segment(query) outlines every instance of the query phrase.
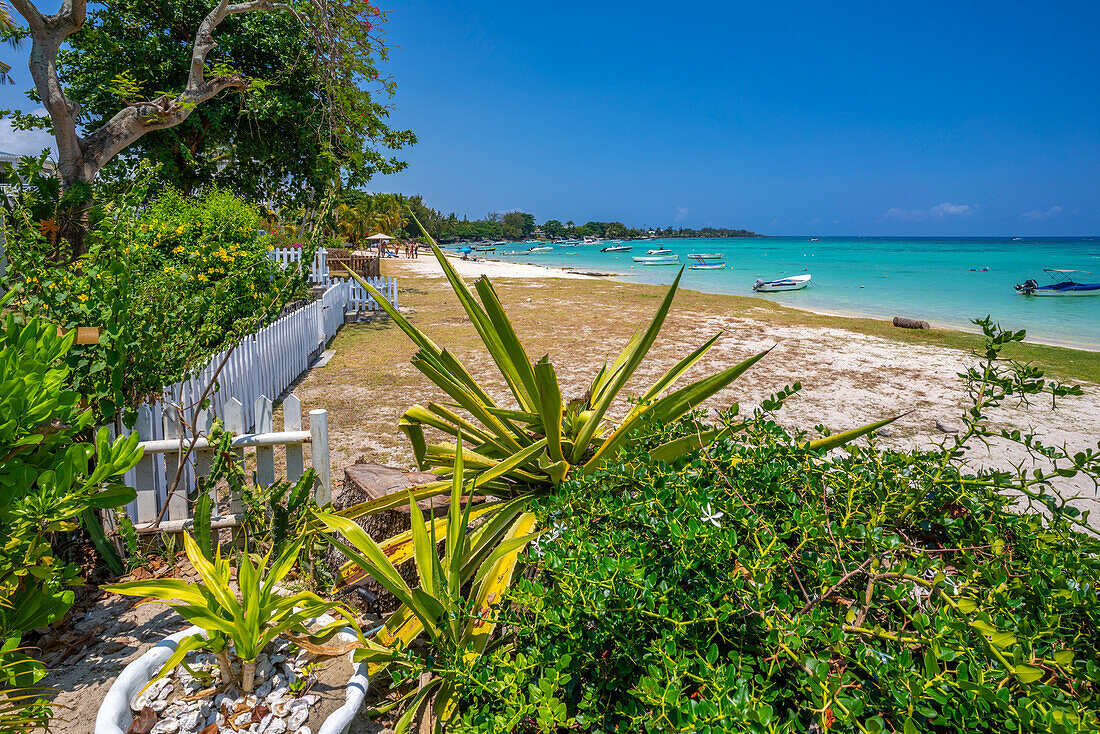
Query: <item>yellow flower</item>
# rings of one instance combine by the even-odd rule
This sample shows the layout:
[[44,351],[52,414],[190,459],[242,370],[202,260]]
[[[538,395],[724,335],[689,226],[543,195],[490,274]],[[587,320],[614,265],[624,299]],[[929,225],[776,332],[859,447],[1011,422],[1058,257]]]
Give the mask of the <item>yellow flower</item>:
[[202,273],[200,273],[196,276],[195,276],[197,280],[204,281],[204,282],[208,280],[207,276]]
[[83,302],[88,300],[88,296],[84,294],[81,294],[77,296],[79,300]]
[[174,248],[172,251],[173,254],[179,254],[183,252],[185,248],[181,245]]

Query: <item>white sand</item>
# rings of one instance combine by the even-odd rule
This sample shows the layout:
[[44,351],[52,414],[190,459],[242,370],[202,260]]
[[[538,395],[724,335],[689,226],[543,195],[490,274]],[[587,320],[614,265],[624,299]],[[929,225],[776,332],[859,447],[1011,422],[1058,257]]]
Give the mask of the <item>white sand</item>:
[[[475,278],[485,275],[491,278],[556,278],[579,279],[594,277],[570,271],[566,268],[542,266],[526,263],[518,263],[484,259],[473,260],[463,260],[459,257],[448,256],[456,270],[463,278]],[[429,252],[416,259],[395,259],[386,261],[388,271],[399,276],[402,274],[436,277],[443,277],[442,267]]]

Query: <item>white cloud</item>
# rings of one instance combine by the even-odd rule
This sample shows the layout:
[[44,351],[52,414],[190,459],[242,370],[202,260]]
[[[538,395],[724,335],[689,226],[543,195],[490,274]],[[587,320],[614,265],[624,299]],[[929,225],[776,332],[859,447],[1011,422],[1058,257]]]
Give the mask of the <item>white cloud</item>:
[[895,207],[889,209],[883,214],[883,218],[907,222],[912,222],[930,220],[943,220],[949,218],[970,216],[978,210],[978,205],[962,204],[953,204],[949,202],[945,202],[927,209],[906,209]]
[[[13,129],[11,119],[0,120],[0,151],[17,155],[38,155],[45,148],[50,148],[52,157],[56,158],[56,148],[53,136],[44,130],[38,129],[26,131]],[[32,110],[30,114],[41,116],[47,115],[43,107]]]
[[1065,211],[1062,206],[1055,205],[1045,210],[1032,210],[1021,214],[1021,218],[1030,221],[1035,221],[1048,219]]
[[686,207],[678,206],[674,219],[675,222],[680,222],[684,220],[691,210]]
[[819,225],[822,223],[822,219],[820,217],[816,217],[808,221],[808,225],[810,226],[814,226]]

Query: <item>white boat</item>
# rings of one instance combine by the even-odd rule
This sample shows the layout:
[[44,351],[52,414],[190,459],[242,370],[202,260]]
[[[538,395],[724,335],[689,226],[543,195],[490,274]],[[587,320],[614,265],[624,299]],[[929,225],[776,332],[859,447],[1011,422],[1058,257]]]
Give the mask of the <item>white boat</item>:
[[535,247],[529,248],[529,252],[534,253],[539,253],[552,251],[554,248],[550,246],[539,246]]
[[668,262],[675,263],[679,262],[679,256],[674,254],[670,255],[644,256],[633,256],[632,261],[639,263],[663,263]]
[[592,246],[600,244],[600,239],[595,237],[585,236],[579,244]]
[[752,289],[758,292],[766,292],[789,291],[802,289],[808,286],[811,280],[811,274],[807,274],[771,281],[758,280],[753,284]]
[[601,248],[601,252],[609,252],[613,253],[618,252],[627,252],[632,250],[632,246],[622,245],[615,245]]
[[650,266],[668,266],[679,265],[681,264],[678,258],[674,259],[662,259],[643,262],[639,263],[640,265],[649,267]]
[[725,263],[708,262],[704,256],[699,254],[695,254],[688,257],[695,260],[697,264],[688,266],[689,270],[716,270],[725,268]]
[[1015,289],[1018,293],[1031,296],[1052,296],[1069,297],[1092,296],[1100,295],[1100,283],[1078,283],[1073,278],[1074,274],[1080,273],[1087,275],[1092,275],[1089,271],[1076,270],[1044,269],[1054,281],[1052,284],[1040,286],[1035,280],[1030,279],[1021,284],[1015,284]]
[[666,248],[661,248],[657,249],[653,249],[647,250],[647,255],[653,256],[664,255],[668,255],[672,254],[672,251]]
[[697,260],[724,260],[724,255],[720,253],[692,253],[687,256]]

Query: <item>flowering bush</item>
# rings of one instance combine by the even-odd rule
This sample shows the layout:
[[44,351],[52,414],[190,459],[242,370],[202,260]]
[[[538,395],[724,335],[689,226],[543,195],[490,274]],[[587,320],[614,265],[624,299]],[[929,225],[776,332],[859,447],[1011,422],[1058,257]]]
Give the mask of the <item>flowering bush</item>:
[[200,349],[214,352],[223,345],[225,336],[239,319],[253,319],[271,297],[277,266],[268,256],[269,247],[257,236],[261,221],[260,208],[228,191],[213,189],[197,199],[168,188],[145,210],[137,224],[135,240],[139,247],[141,269],[150,274],[150,289],[176,289],[182,287],[186,293],[199,293],[217,289],[218,297],[209,303],[198,331]]
[[278,313],[291,293],[303,287],[300,279],[290,277],[267,257],[267,246],[255,236],[260,217],[258,207],[217,189],[196,200],[169,189],[148,205],[146,195],[156,169],[143,168],[130,188],[104,198],[89,212],[88,253],[71,264],[51,256],[58,248],[59,229],[56,223],[56,179],[41,170],[41,160],[23,159],[18,172],[8,169],[8,182],[16,192],[5,204],[5,233],[10,264],[3,286],[19,291],[11,306],[28,315],[39,315],[64,328],[100,327],[99,343],[74,346],[66,357],[73,388],[84,394],[103,422],[119,414],[131,421],[140,402],[205,364],[209,356],[230,345]]

